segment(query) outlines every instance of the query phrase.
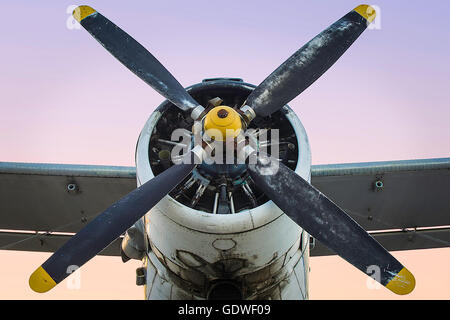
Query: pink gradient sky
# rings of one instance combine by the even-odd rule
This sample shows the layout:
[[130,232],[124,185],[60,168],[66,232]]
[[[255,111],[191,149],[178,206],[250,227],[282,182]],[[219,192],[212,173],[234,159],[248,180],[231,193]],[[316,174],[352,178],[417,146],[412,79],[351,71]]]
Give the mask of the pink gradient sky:
[[[73,4],[89,4],[127,31],[158,58],[185,87],[206,78],[222,76],[243,78],[247,82],[258,84],[283,61],[312,37],[360,3],[355,1],[207,1],[139,1],[127,6],[118,1],[92,1],[85,3],[75,3],[71,1],[33,2],[18,1],[2,5],[3,11],[17,13],[3,16],[0,23],[2,29],[0,86],[1,90],[0,116],[0,161],[39,162],[116,165],[134,166],[134,153],[137,137],[148,116],[164,99],[112,57],[83,29],[68,29],[65,24],[70,15],[65,10]],[[435,1],[431,7],[422,1],[379,1],[374,4],[380,7],[381,30],[367,30],[334,66],[290,105],[298,114],[308,133],[312,151],[313,164],[427,158],[450,156],[450,116],[448,83],[450,71],[449,1]],[[8,283],[7,290],[0,288],[0,298],[143,298],[142,289],[134,286],[133,262],[122,266],[117,258],[97,257],[86,265],[83,275],[93,281],[75,293],[62,288],[46,296],[37,296],[26,287],[28,276],[45,258],[45,254],[0,251],[3,271],[0,275],[0,282]],[[312,298],[397,298],[385,290],[369,291],[365,286],[365,277],[337,257],[312,258],[311,292]],[[450,298],[448,268],[450,260],[450,248],[397,253],[407,267],[419,273],[417,289],[409,298]],[[98,270],[107,270],[107,276],[97,282]]]

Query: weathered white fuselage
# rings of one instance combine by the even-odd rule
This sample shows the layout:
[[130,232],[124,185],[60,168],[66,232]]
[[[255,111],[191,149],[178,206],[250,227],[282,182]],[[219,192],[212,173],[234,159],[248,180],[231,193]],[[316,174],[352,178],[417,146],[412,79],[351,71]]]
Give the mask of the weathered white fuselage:
[[[308,299],[308,281],[309,235],[290,219],[271,201],[250,210],[246,210],[233,214],[213,214],[192,209],[180,203],[167,195],[142,219],[149,246],[143,260],[146,272],[145,295],[147,299],[204,299],[220,293],[222,285],[234,287],[244,299]],[[137,146],[136,161],[138,186],[154,177],[149,161],[148,152],[151,133],[161,114],[157,111],[150,116],[142,131]],[[298,162],[295,172],[310,182],[310,149],[305,129],[295,114],[286,106],[287,112],[286,116],[295,130],[299,147]]]

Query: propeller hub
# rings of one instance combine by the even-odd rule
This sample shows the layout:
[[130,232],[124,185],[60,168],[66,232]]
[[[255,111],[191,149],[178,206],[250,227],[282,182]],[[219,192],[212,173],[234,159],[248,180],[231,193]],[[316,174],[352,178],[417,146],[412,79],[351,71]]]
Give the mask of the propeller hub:
[[210,137],[218,141],[226,141],[226,138],[230,137],[234,139],[241,132],[242,128],[242,123],[241,119],[239,115],[233,108],[226,106],[219,106],[210,110],[206,116],[204,122],[204,129]]

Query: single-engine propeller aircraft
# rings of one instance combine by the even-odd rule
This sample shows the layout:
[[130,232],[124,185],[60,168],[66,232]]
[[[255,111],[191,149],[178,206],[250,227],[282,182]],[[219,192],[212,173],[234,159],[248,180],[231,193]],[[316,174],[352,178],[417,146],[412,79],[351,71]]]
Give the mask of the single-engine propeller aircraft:
[[[36,292],[47,292],[97,254],[120,255],[125,262],[131,259],[143,260],[143,267],[137,269],[137,285],[144,285],[147,299],[307,299],[310,248],[312,255],[336,254],[396,294],[409,294],[415,288],[415,279],[411,272],[387,251],[449,246],[450,235],[448,211],[450,201],[448,196],[450,159],[415,160],[311,166],[310,149],[305,129],[287,103],[305,90],[336,62],[375,18],[375,10],[367,5],[360,5],[335,22],[294,53],[257,87],[234,78],[209,79],[185,89],[153,55],[120,28],[89,6],[79,6],[72,15],[101,45],[130,70],[167,99],[152,113],[141,132],[136,149],[136,168],[96,166],[9,163],[0,163],[1,211],[5,213],[0,220],[2,242],[15,241],[8,249],[55,252],[30,276],[29,285]],[[227,162],[217,161],[225,154]]]

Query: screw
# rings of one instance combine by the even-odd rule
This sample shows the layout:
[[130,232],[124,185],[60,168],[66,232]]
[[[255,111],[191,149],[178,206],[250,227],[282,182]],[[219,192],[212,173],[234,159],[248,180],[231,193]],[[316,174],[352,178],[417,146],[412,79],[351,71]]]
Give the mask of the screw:
[[77,184],[73,183],[69,183],[67,186],[67,191],[70,193],[74,193],[78,191],[78,187]]
[[384,185],[384,184],[381,180],[377,180],[377,182],[376,180],[374,184],[375,188],[375,191],[381,191],[383,189]]
[[218,117],[221,118],[226,118],[228,115],[228,111],[224,109],[220,109],[217,113]]

